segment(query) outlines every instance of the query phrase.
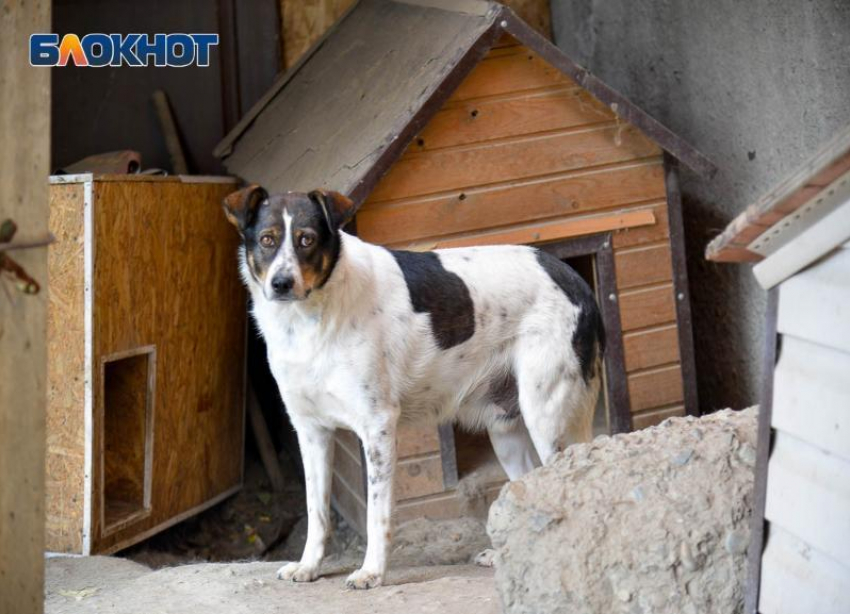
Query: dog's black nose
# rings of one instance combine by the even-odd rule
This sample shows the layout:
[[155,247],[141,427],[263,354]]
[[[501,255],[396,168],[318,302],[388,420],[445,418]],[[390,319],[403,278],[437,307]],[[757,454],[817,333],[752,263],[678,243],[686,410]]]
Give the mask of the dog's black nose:
[[277,275],[272,279],[271,284],[272,288],[276,294],[283,295],[289,292],[292,288],[294,284],[294,277],[287,275]]

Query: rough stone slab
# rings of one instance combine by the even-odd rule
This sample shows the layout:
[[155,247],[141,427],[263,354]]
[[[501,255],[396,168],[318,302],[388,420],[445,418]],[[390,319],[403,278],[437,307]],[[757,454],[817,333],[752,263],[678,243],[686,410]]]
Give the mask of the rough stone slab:
[[552,463],[505,487],[490,511],[488,531],[496,549],[496,585],[506,612],[539,614],[568,612],[572,614],[623,613],[686,614],[742,611],[755,459],[757,410],[753,408],[738,412],[727,410],[702,418],[673,418],[646,430],[596,440],[569,448]]

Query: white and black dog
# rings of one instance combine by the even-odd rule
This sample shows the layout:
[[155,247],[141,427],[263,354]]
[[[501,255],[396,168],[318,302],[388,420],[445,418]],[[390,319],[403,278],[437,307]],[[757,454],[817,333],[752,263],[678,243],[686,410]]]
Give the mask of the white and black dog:
[[316,579],[330,527],[330,502],[334,429],[354,430],[364,446],[368,477],[367,548],[363,566],[347,578],[349,588],[368,588],[382,584],[390,543],[397,427],[399,423],[456,421],[468,429],[486,429],[498,459],[510,479],[516,479],[552,457],[570,443],[589,440],[600,386],[604,331],[591,289],[570,267],[543,251],[527,246],[474,247],[419,253],[387,250],[340,231],[354,210],[351,201],[336,192],[270,194],[254,184],[225,198],[225,213],[241,234],[241,273],[253,299],[253,314],[267,344],[269,364],[298,437],[304,464],[308,513],[308,535],[302,559],[279,568],[278,578],[307,582]]

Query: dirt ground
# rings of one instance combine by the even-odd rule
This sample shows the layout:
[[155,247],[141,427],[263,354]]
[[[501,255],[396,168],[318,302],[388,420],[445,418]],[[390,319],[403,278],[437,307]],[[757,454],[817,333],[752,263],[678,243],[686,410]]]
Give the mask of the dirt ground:
[[118,614],[327,614],[347,613],[394,614],[402,612],[453,614],[494,614],[500,611],[491,570],[468,565],[392,568],[385,586],[367,591],[352,591],[344,588],[346,569],[326,564],[322,570],[328,574],[311,584],[297,584],[275,580],[276,563],[262,562],[184,565],[153,570],[129,560],[113,557],[90,557],[86,558],[52,558],[47,561],[45,611],[49,614],[107,613]]
[[[448,521],[413,520],[396,527],[390,558],[390,571],[386,586],[367,592],[345,590],[344,577],[362,563],[366,542],[337,515],[319,581],[307,585],[278,581],[274,574],[282,562],[299,559],[307,535],[303,487],[297,475],[286,475],[287,491],[273,493],[259,462],[248,462],[244,487],[237,495],[211,509],[113,557],[49,558],[46,565],[46,610],[47,614],[106,612],[113,614],[192,614],[335,613],[433,612],[466,614],[499,612],[492,570],[469,565],[475,555],[490,545],[483,519],[467,518]],[[284,470],[292,473],[291,464],[283,463]]]

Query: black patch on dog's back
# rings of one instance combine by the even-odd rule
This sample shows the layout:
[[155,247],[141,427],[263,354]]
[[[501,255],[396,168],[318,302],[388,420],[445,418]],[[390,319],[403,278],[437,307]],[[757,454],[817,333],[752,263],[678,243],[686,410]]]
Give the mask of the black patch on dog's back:
[[588,285],[570,266],[548,253],[537,249],[536,254],[538,262],[554,282],[564,293],[570,301],[578,307],[579,311],[576,328],[572,340],[573,348],[579,360],[584,380],[589,381],[593,374],[593,368],[596,361],[597,344],[601,353],[605,350],[605,331],[600,312],[592,291]]
[[445,350],[464,342],[473,336],[475,328],[474,306],[467,286],[459,276],[445,269],[437,254],[433,252],[411,252],[390,250],[402,272],[408,289],[414,312],[429,314],[433,333],[440,348]]

